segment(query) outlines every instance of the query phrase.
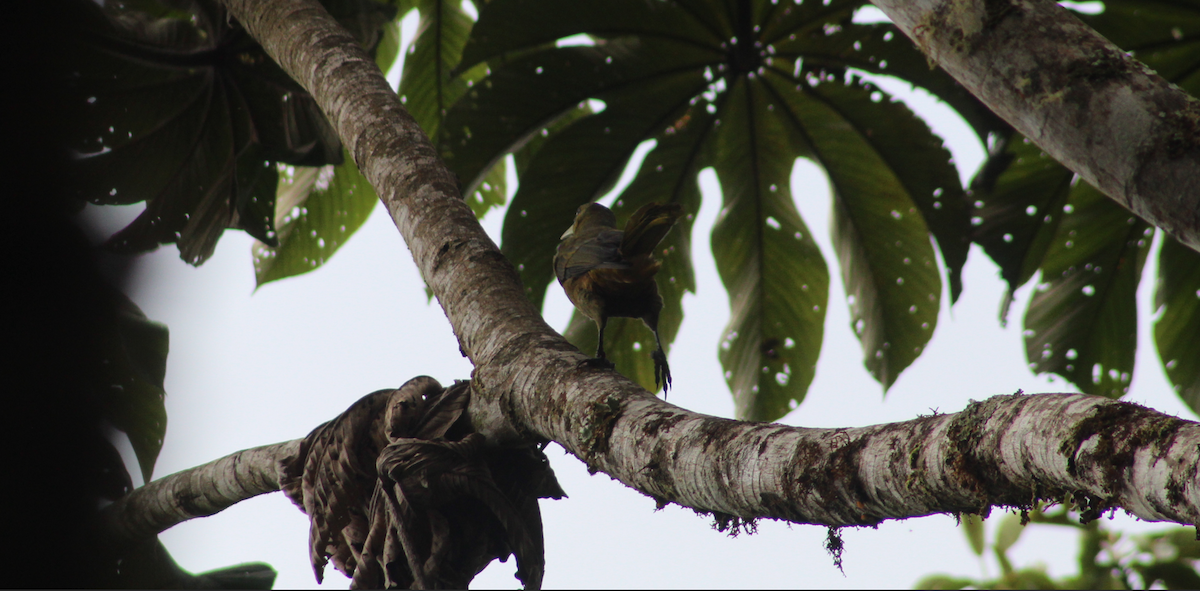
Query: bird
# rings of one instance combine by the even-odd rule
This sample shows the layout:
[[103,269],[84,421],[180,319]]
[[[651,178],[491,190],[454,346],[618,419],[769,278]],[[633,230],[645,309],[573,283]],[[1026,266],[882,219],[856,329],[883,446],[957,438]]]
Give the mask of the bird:
[[616,218],[610,209],[598,203],[587,203],[578,208],[573,224],[562,234],[553,262],[556,276],[573,305],[582,313],[596,323],[599,333],[597,359],[607,362],[604,350],[604,332],[608,319],[614,317],[640,318],[654,333],[657,348],[652,355],[655,367],[655,384],[666,392],[673,382],[658,331],[658,321],[663,302],[654,277],[662,265],[653,256],[654,250],[684,212],[680,204],[650,203],[638,209],[629,219],[623,231],[617,229]]

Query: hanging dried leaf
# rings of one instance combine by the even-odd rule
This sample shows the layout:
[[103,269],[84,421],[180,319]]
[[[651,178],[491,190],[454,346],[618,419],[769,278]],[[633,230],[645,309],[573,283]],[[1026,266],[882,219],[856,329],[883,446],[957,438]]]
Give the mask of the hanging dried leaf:
[[362,398],[336,419],[317,428],[306,439],[297,455],[284,461],[282,489],[310,518],[310,556],[318,582],[328,561],[352,579],[353,588],[463,588],[493,560],[517,556],[517,576],[528,589],[539,589],[544,565],[540,512],[536,499],[564,497],[544,454],[533,448],[489,450],[483,436],[473,432],[463,415],[470,398],[470,382],[459,382],[445,390],[432,378],[420,375],[396,390],[381,390]]

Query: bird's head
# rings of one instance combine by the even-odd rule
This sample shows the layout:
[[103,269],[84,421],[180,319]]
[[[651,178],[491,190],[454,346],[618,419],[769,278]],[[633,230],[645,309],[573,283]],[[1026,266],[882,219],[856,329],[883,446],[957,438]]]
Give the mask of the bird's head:
[[572,226],[566,230],[560,239],[565,239],[588,228],[601,227],[616,228],[616,218],[612,211],[599,203],[587,203],[579,206]]

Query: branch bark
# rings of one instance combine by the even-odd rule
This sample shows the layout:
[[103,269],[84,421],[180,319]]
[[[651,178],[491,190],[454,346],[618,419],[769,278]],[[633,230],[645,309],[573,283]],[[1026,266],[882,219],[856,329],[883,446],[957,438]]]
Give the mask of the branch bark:
[[243,500],[280,489],[280,466],[282,460],[298,451],[301,439],[239,451],[200,466],[179,472],[149,483],[133,491],[102,510],[98,518],[104,550],[116,554],[133,547],[183,521],[215,514]]
[[[854,429],[812,429],[719,419],[677,409],[647,395],[623,399],[611,395],[607,408],[590,408],[557,417],[563,424],[583,412],[586,421],[560,442],[577,453],[594,470],[606,472],[662,503],[674,502],[713,513],[721,527],[731,527],[763,517],[830,526],[873,525],[885,520],[941,513],[987,513],[993,505],[1026,509],[1038,500],[1071,501],[1081,508],[1085,520],[1096,518],[1106,510],[1121,508],[1145,520],[1200,523],[1200,425],[1135,405],[1082,394],[1016,395],[973,403],[963,412]],[[102,512],[105,539],[112,549],[128,548],[186,520],[213,514],[239,501],[279,489],[281,459],[297,455],[300,439],[239,452],[210,463],[166,477],[134,491]],[[564,430],[563,425],[545,424],[546,431]]]
[[1108,41],[1056,3],[1042,0],[872,0],[922,51],[1007,122],[1053,157],[1117,202],[1194,249],[1200,251],[1200,102],[1164,79]]
[[1134,405],[1083,395],[999,396],[955,414],[855,429],[807,429],[713,418],[686,411],[657,399],[617,373],[580,364],[587,358],[546,325],[524,295],[516,273],[476,222],[429,143],[369,58],[314,0],[267,1],[225,0],[232,13],[295,79],[312,93],[375,188],[411,250],[421,273],[450,319],[462,350],[475,365],[470,415],[475,426],[493,445],[553,438],[586,463],[657,499],[715,513],[720,524],[765,517],[834,526],[857,525],[939,512],[985,512],[993,505],[1027,507],[1034,499],[1075,500],[1091,516],[1118,506],[1144,519],[1193,524],[1200,520],[1200,484],[1196,483],[1200,426]]

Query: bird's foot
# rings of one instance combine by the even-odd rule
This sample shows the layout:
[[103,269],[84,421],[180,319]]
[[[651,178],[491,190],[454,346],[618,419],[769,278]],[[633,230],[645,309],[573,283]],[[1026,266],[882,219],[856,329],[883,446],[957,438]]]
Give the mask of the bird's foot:
[[665,398],[668,391],[672,384],[672,380],[665,352],[661,349],[657,349],[652,355],[655,367],[655,381],[656,387],[661,387]]

